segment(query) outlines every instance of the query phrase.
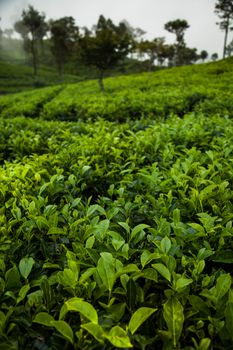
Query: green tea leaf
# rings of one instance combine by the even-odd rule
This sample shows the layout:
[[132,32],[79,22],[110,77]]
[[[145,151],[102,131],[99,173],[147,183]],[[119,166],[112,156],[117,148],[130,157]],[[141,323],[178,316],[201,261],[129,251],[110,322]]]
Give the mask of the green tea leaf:
[[163,316],[166,322],[168,329],[169,332],[171,336],[172,342],[175,348],[177,344],[182,332],[184,319],[183,307],[179,301],[176,297],[172,297],[164,304],[163,309]]
[[165,237],[161,240],[161,248],[162,252],[167,254],[171,248],[171,242],[170,240],[167,236]]
[[119,225],[124,228],[127,233],[130,233],[130,228],[127,222],[118,222]]
[[156,270],[152,268],[146,268],[148,269],[144,269],[142,273],[144,278],[147,279],[151,280],[157,283],[158,281],[158,274]]
[[149,225],[144,224],[140,224],[136,226],[132,229],[130,237],[131,240],[139,233],[144,230],[144,229],[149,227]]
[[87,216],[91,216],[95,211],[98,211],[100,214],[105,215],[106,215],[106,213],[104,209],[100,206],[96,204],[94,205],[89,206],[89,207],[86,214]]
[[137,291],[137,287],[135,281],[131,278],[130,278],[127,283],[126,288],[127,288],[126,295],[127,299],[127,303],[130,309],[133,309],[135,305],[136,301]]
[[66,233],[64,230],[64,229],[57,227],[50,227],[47,233],[47,234],[52,235],[65,235]]
[[103,328],[99,325],[95,323],[86,323],[80,326],[84,329],[94,337],[98,342],[103,344],[104,343],[104,339],[105,333]]
[[72,270],[70,269],[65,268],[64,271],[59,271],[57,276],[58,276],[59,283],[63,285],[65,287],[70,287],[74,289],[78,280],[78,274]]
[[94,307],[89,303],[84,301],[80,298],[75,297],[66,301],[62,307],[60,311],[60,315],[59,318],[60,320],[64,318],[68,311],[75,311],[81,313],[82,315],[93,323],[97,324],[98,322],[98,316],[96,311]]
[[97,270],[102,281],[104,286],[111,292],[112,289],[115,281],[116,276],[115,275],[115,260],[112,255],[111,253],[104,252],[100,254],[102,256],[101,257],[98,262],[97,266]]
[[25,298],[27,294],[30,289],[30,285],[28,284],[26,285],[25,285],[20,289],[18,298],[17,299],[17,304],[23,300],[25,299],[23,298]]
[[211,339],[207,338],[203,338],[200,342],[199,346],[198,346],[197,350],[209,350],[210,348],[211,343]]
[[33,258],[29,257],[30,258],[24,258],[20,260],[19,266],[19,270],[22,276],[23,276],[26,280],[29,275],[35,262]]
[[33,322],[41,324],[45,326],[51,327],[53,326],[54,318],[49,314],[45,312],[41,312],[37,314],[36,315],[33,321]]
[[95,273],[96,269],[93,267],[94,268],[89,268],[83,272],[81,276],[80,275],[79,283],[81,284],[83,283],[90,277]]
[[6,289],[16,288],[20,286],[20,275],[16,266],[13,267],[7,271],[6,270],[5,277]]
[[71,328],[67,322],[60,320],[58,321],[53,321],[52,323],[53,325],[60,334],[67,340],[72,344],[73,344],[73,332]]
[[96,231],[95,235],[97,239],[102,240],[103,240],[106,234],[110,224],[110,221],[107,219],[100,221],[97,226],[96,229]]
[[144,268],[145,266],[146,265],[152,261],[156,259],[158,259],[162,256],[158,253],[152,253],[147,250],[144,250],[142,254],[140,259],[142,267]]
[[228,274],[224,274],[218,277],[216,286],[216,290],[215,295],[217,299],[221,299],[229,290],[231,286],[231,276],[228,272]]
[[131,333],[134,334],[139,327],[154,313],[157,309],[145,307],[141,307],[133,314],[130,320],[128,327]]
[[124,266],[124,267],[117,272],[116,271],[115,278],[117,278],[124,274],[127,274],[136,272],[136,273],[140,272],[140,271],[136,264],[131,264]]
[[175,284],[175,290],[178,292],[182,291],[185,288],[193,282],[193,281],[194,280],[190,279],[184,277],[180,277],[180,279],[179,277]]
[[170,282],[171,282],[171,275],[167,267],[164,265],[160,263],[155,263],[157,264],[152,264],[152,267],[156,269],[162,276]]
[[6,319],[7,319],[5,314],[1,311],[0,312],[0,333],[3,332],[3,329],[5,325],[6,321]]
[[231,250],[225,250],[224,252],[220,252],[213,255],[211,259],[212,261],[220,263],[229,264],[233,264],[233,251]]
[[106,337],[111,343],[114,346],[118,348],[131,348],[132,346],[132,345],[128,336],[127,337],[127,333],[121,327],[117,326],[116,326],[112,328],[109,333]]
[[226,305],[225,314],[226,323],[226,327],[228,331],[229,335],[233,342],[233,304],[232,302],[228,302]]

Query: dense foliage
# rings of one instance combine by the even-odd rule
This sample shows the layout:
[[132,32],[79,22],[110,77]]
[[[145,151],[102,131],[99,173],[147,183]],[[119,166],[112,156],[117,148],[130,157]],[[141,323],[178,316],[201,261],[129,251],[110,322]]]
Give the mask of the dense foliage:
[[[95,120],[100,117],[113,121],[122,121],[137,119],[144,116],[148,119],[167,117],[172,114],[182,116],[186,113],[194,111],[203,112],[208,115],[215,113],[233,115],[233,109],[232,99],[233,83],[232,58],[228,60],[204,65],[199,65],[168,69],[164,71],[112,78],[105,78],[106,94],[100,93],[97,81],[89,81],[76,84],[64,85],[51,96],[51,88],[39,89],[35,92],[17,94],[0,97],[0,109],[4,117],[11,118],[17,116],[33,116],[51,120],[55,119],[62,120]],[[17,100],[17,105],[11,102]]]
[[214,64],[172,69],[162,72],[106,80],[106,94],[99,94],[97,81],[43,89],[0,98],[0,159],[1,163],[0,212],[0,349],[74,349],[78,350],[130,348],[139,349],[189,350],[232,349],[233,338],[232,239],[233,198],[232,179],[233,174],[232,75],[231,60]]

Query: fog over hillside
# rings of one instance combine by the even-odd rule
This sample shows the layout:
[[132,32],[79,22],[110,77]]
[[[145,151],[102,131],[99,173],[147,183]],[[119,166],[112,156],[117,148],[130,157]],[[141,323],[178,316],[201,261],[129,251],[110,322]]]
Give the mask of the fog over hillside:
[[[65,16],[72,16],[77,20],[77,25],[90,27],[95,24],[99,15],[102,14],[113,19],[113,21],[118,22],[123,19],[127,19],[132,26],[142,28],[147,32],[146,37],[150,39],[163,36],[170,43],[174,42],[174,35],[167,33],[164,29],[164,25],[167,21],[179,18],[186,19],[191,27],[187,30],[186,37],[186,41],[189,47],[197,47],[199,50],[206,49],[209,53],[218,52],[221,57],[223,41],[223,33],[216,24],[218,19],[214,13],[214,7],[215,1],[211,0],[118,0],[117,2],[112,0],[71,0],[67,1],[61,0],[0,0],[0,16],[3,18],[1,24],[3,28],[12,27],[14,22],[19,19],[23,9],[31,4],[37,9],[45,13],[47,18],[57,18]],[[232,33],[230,39],[232,39]]]

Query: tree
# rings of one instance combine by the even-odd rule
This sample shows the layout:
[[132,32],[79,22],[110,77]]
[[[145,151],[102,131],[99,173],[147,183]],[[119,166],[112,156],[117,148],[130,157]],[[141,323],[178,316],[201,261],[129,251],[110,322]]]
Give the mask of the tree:
[[181,65],[182,63],[182,50],[185,46],[184,36],[185,32],[189,27],[189,25],[187,21],[185,20],[178,19],[176,20],[167,22],[165,25],[165,29],[171,33],[175,34],[176,36],[176,41],[175,48],[176,46],[175,59],[175,64],[177,65]]
[[51,35],[51,50],[53,54],[57,64],[60,77],[62,78],[64,65],[68,60],[72,54],[75,42],[78,38],[79,30],[77,26],[75,25],[75,21],[73,17],[64,17],[57,20],[51,20],[49,24],[50,31]]
[[138,47],[139,53],[144,54],[146,54],[149,58],[149,71],[151,71],[154,64],[155,59],[157,59],[161,65],[163,61],[162,58],[163,45],[164,47],[165,39],[163,38],[156,38],[151,41],[147,40],[141,41],[142,42],[138,43]]
[[202,50],[200,53],[200,59],[202,60],[203,64],[204,62],[208,57],[208,52],[206,50]]
[[47,25],[45,21],[45,15],[41,14],[30,5],[27,11],[23,10],[22,15],[21,14],[22,19],[14,24],[14,28],[22,37],[24,41],[24,47],[25,51],[32,55],[32,62],[35,76],[37,75],[39,54],[38,51],[39,45],[41,45],[43,39],[47,32]]
[[218,54],[217,53],[213,53],[211,56],[211,60],[214,61],[216,61],[218,58]]
[[218,16],[220,18],[220,22],[216,23],[221,27],[219,28],[225,32],[224,39],[223,54],[223,58],[225,58],[226,54],[227,43],[229,30],[232,30],[233,13],[233,0],[217,0],[217,2],[215,5],[215,12]]
[[197,49],[195,48],[191,48],[184,46],[181,50],[180,54],[182,58],[182,64],[187,65],[193,64],[199,59],[199,55],[197,53]]
[[158,58],[163,60],[163,63],[166,59],[169,67],[173,66],[175,63],[175,57],[176,49],[175,45],[171,45],[165,44],[163,47],[163,49],[160,54],[161,58],[160,57]]
[[134,41],[131,34],[128,29],[125,23],[121,22],[117,25],[113,24],[112,19],[105,19],[105,17],[101,15],[99,19],[97,24],[92,32],[86,31],[83,36],[79,40],[80,54],[82,59],[85,64],[93,66],[97,68],[98,72],[98,80],[100,88],[103,93],[104,87],[103,80],[105,71],[114,67],[119,61],[127,56],[132,50],[134,46]]

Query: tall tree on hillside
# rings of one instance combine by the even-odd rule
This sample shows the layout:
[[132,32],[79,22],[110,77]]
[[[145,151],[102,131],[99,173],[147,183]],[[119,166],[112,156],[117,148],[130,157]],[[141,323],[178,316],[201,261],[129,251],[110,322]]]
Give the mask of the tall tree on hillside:
[[134,41],[130,32],[124,22],[121,22],[117,25],[114,24],[111,19],[105,19],[105,17],[101,15],[96,26],[94,28],[92,32],[86,31],[84,35],[80,38],[79,42],[80,50],[80,54],[82,59],[85,64],[95,66],[98,70],[99,74],[98,79],[100,88],[103,93],[104,87],[103,80],[105,71],[114,67],[119,61],[127,56],[132,50],[134,46]]
[[38,67],[39,54],[38,50],[41,43],[43,39],[47,32],[47,25],[45,21],[45,15],[41,14],[30,5],[29,6],[28,10],[23,10],[21,20],[15,23],[14,28],[22,37],[24,41],[24,48],[32,57],[32,62],[35,76],[37,75]]
[[50,31],[51,35],[51,50],[56,62],[58,67],[58,71],[61,78],[63,77],[64,64],[66,63],[72,54],[75,43],[78,39],[79,31],[78,27],[75,25],[75,21],[73,17],[64,17],[57,20],[51,20],[49,24]]
[[208,52],[206,50],[202,50],[200,53],[200,59],[202,60],[203,64],[204,62],[208,57]]
[[182,51],[185,46],[184,36],[185,32],[189,27],[189,25],[187,21],[185,20],[178,19],[176,20],[167,22],[165,25],[165,29],[171,33],[172,33],[176,35],[176,42],[175,46],[176,48],[175,59],[175,63],[176,65],[180,65],[183,63],[182,60]]
[[223,57],[224,59],[226,55],[226,53],[227,43],[229,31],[233,29],[232,24],[233,26],[233,0],[217,0],[216,4],[215,5],[215,12],[218,16],[220,18],[220,22],[216,23],[221,27],[219,28],[225,32],[224,38]]

